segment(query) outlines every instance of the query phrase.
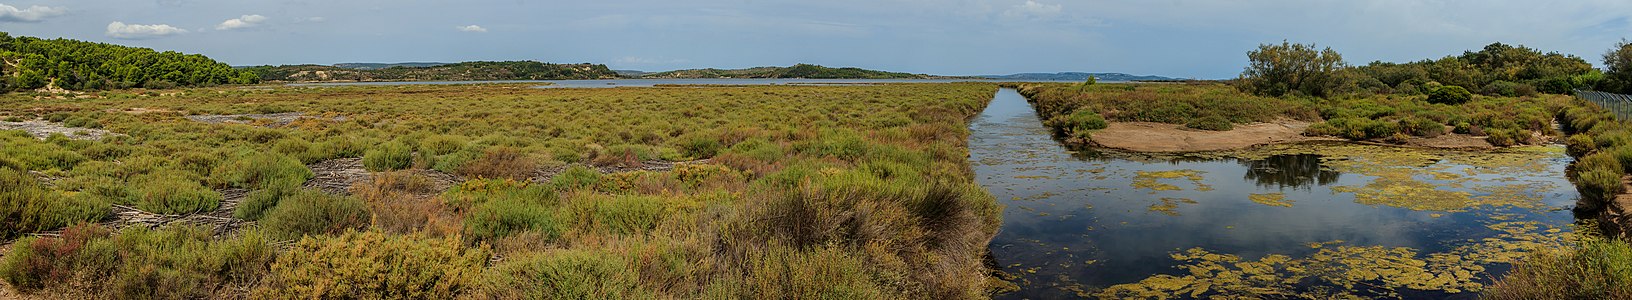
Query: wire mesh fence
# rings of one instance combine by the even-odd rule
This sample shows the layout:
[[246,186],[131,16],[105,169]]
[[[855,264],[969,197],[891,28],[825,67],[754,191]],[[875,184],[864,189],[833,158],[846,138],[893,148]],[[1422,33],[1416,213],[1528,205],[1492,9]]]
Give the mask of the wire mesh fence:
[[1577,97],[1596,104],[1615,115],[1620,120],[1632,120],[1632,102],[1632,95],[1619,94],[1596,91],[1576,90],[1575,93]]

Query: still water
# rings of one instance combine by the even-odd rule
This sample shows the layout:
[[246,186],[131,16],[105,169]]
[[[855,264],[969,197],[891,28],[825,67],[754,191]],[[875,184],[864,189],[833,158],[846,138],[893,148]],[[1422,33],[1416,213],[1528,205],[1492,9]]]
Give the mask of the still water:
[[1043,299],[1108,296],[1107,287],[1125,297],[1142,293],[1196,295],[1259,295],[1277,291],[1321,298],[1347,295],[1392,298],[1466,298],[1509,268],[1504,262],[1533,250],[1559,246],[1572,218],[1567,209],[1578,195],[1561,174],[1569,161],[1558,146],[1528,148],[1499,153],[1463,153],[1336,144],[1278,147],[1202,158],[1160,159],[1070,151],[1052,139],[1024,98],[1012,89],[1003,89],[971,126],[971,162],[979,181],[1004,205],[1002,228],[989,247],[999,269],[1011,275],[1020,290],[996,296],[1011,299]]

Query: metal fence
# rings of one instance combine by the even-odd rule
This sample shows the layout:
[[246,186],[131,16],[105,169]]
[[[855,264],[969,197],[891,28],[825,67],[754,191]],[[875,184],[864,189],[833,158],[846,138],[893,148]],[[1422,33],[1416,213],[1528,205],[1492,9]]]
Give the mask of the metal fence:
[[1597,104],[1606,110],[1612,113],[1620,120],[1632,120],[1632,95],[1619,94],[1595,91],[1575,90],[1575,93],[1578,98]]

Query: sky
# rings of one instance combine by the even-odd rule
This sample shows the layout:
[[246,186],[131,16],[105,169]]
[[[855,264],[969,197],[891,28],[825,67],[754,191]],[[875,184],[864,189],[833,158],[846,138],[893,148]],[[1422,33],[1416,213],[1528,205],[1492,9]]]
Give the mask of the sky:
[[449,62],[479,60],[534,60],[559,63],[604,63],[613,68],[652,71],[693,68],[736,68],[803,63],[946,75],[1007,74],[1025,72],[1109,72],[1205,79],[1234,78],[1247,63],[1245,53],[1260,44],[1288,41],[1334,48],[1351,64],[1437,58],[1499,42],[1576,55],[1601,66],[1601,55],[1619,40],[1632,37],[1632,0],[1524,1],[1490,0],[1349,0],[841,0],[807,1],[713,0],[552,1],[490,0],[284,0],[0,0],[0,30],[16,35],[87,40],[202,54],[235,65],[371,62]]

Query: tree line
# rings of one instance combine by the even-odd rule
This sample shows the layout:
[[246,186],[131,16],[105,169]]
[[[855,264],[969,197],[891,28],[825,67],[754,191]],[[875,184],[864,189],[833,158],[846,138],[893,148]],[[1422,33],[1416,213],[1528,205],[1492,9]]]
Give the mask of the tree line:
[[1360,66],[1347,65],[1339,53],[1329,48],[1318,48],[1312,44],[1283,43],[1265,44],[1248,53],[1250,64],[1235,82],[1242,89],[1259,95],[1274,96],[1296,95],[1322,97],[1351,94],[1382,94],[1433,95],[1445,93],[1441,88],[1495,96],[1525,96],[1540,93],[1569,94],[1576,88],[1625,93],[1632,93],[1632,44],[1624,40],[1603,56],[1607,70],[1599,70],[1580,57],[1554,52],[1545,52],[1520,45],[1492,43],[1479,50],[1441,58],[1402,63],[1376,61]]
[[403,81],[426,80],[456,81],[499,80],[557,80],[580,79],[609,79],[620,77],[605,65],[584,63],[580,64],[558,64],[533,61],[476,61],[430,66],[397,66],[375,69],[348,68],[336,66],[305,65],[257,66],[244,69],[264,81]]
[[96,90],[134,88],[165,88],[255,83],[260,80],[254,74],[237,70],[228,65],[198,54],[187,54],[171,51],[156,51],[152,49],[66,39],[44,39],[23,36],[13,37],[8,33],[0,31],[0,93],[45,88],[57,88],[69,90]]

